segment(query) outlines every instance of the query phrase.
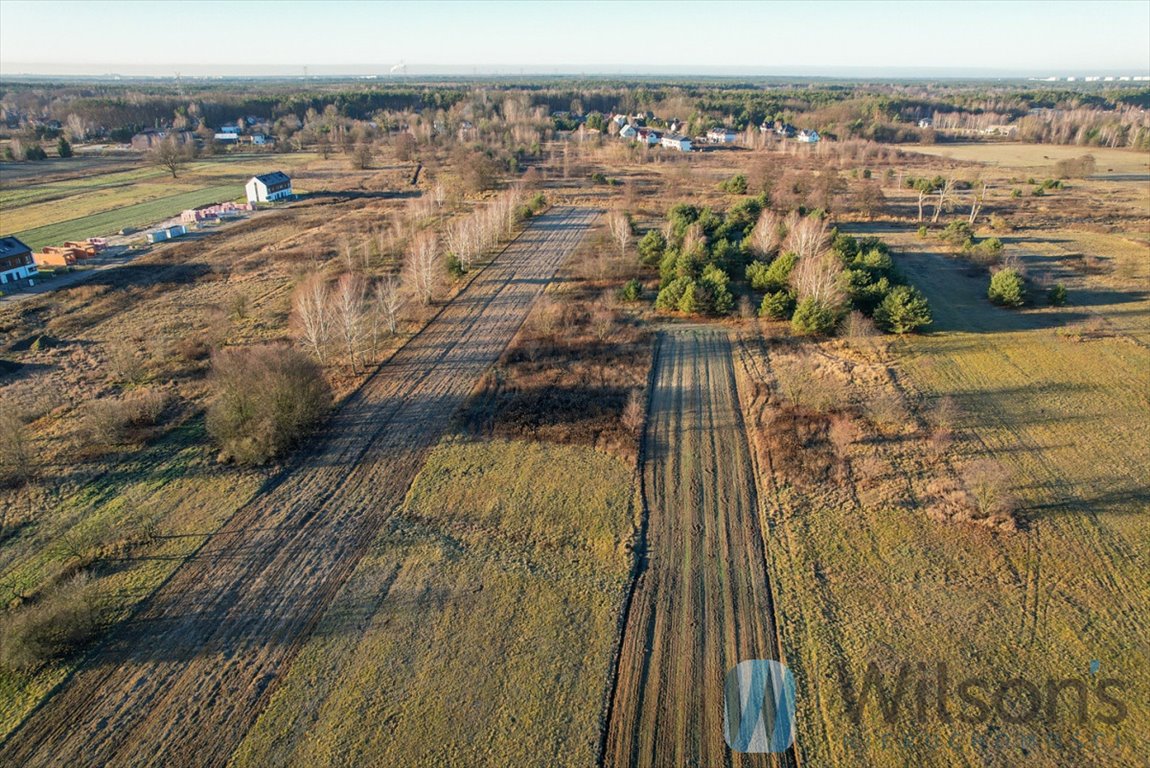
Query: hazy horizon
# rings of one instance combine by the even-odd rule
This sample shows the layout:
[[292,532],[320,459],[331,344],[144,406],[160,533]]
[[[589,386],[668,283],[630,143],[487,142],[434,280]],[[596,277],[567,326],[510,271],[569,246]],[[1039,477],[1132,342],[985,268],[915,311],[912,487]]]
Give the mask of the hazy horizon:
[[[273,76],[382,76],[405,71],[409,75],[664,75],[820,77],[985,77],[989,78],[1143,76],[1150,72],[1150,3],[1119,0],[1086,4],[1021,2],[759,2],[678,3],[674,2],[428,3],[200,2],[137,3],[5,0],[0,6],[0,76],[244,77]],[[61,40],[92,41],[90,45],[58,45]]]

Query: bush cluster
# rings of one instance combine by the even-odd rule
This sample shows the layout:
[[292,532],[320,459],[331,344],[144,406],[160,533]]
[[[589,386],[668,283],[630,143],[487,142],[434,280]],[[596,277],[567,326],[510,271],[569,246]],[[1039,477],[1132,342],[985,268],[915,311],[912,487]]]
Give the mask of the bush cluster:
[[207,430],[219,447],[221,460],[251,465],[262,464],[283,455],[321,422],[331,408],[331,393],[320,368],[309,356],[293,348],[273,345],[221,350],[212,356],[212,374],[214,397],[207,414]]

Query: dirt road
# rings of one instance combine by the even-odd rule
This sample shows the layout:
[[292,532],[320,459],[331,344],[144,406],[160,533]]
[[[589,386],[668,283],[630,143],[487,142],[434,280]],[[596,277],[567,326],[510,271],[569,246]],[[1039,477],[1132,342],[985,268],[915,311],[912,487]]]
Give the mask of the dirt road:
[[742,660],[778,658],[751,457],[738,405],[730,345],[725,331],[700,329],[668,331],[660,339],[644,445],[643,488],[647,511],[647,561],[641,569],[627,615],[603,758],[606,766],[758,766],[788,764],[769,755],[745,755],[729,751],[723,737],[723,689],[726,672]]
[[0,746],[0,764],[31,766],[161,765],[200,766],[225,764],[269,694],[385,519],[401,501],[427,453],[482,373],[497,359],[562,261],[575,249],[595,213],[567,207],[542,216],[412,340],[384,365],[340,411],[320,440],[222,528],[127,622],[93,653],[75,674]]

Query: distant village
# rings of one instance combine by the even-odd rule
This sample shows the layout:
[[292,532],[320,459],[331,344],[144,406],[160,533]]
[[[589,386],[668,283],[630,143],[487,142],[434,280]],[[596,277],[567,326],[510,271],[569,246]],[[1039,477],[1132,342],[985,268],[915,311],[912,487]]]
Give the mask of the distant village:
[[[551,117],[556,123],[568,126],[567,134],[582,131],[586,133],[616,135],[619,139],[651,147],[657,146],[680,152],[700,151],[725,145],[735,145],[739,143],[740,133],[731,128],[723,127],[710,128],[703,134],[691,137],[685,136],[686,126],[679,119],[661,120],[649,112],[631,114],[615,113],[604,116],[599,114],[583,115],[570,112],[554,112]],[[788,122],[767,120],[758,126],[758,132],[813,145],[823,139],[815,129],[798,129]]]

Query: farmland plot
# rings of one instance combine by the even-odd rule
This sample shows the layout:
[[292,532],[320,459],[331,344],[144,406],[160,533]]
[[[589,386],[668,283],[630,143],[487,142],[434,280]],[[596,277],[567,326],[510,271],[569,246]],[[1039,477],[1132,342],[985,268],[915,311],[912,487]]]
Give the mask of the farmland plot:
[[660,342],[644,447],[643,483],[648,511],[647,562],[638,579],[625,626],[603,762],[611,766],[705,766],[786,764],[787,757],[732,753],[723,738],[723,685],[726,672],[742,660],[778,658],[752,462],[738,406],[730,345],[724,331],[699,330],[665,333]]
[[0,762],[33,765],[217,765],[227,760],[272,690],[378,530],[398,506],[423,459],[478,378],[499,355],[557,267],[577,245],[594,212],[562,208],[540,218],[463,292],[373,376],[336,416],[320,440],[231,519],[140,610],[87,658],[83,666],[0,746]]

